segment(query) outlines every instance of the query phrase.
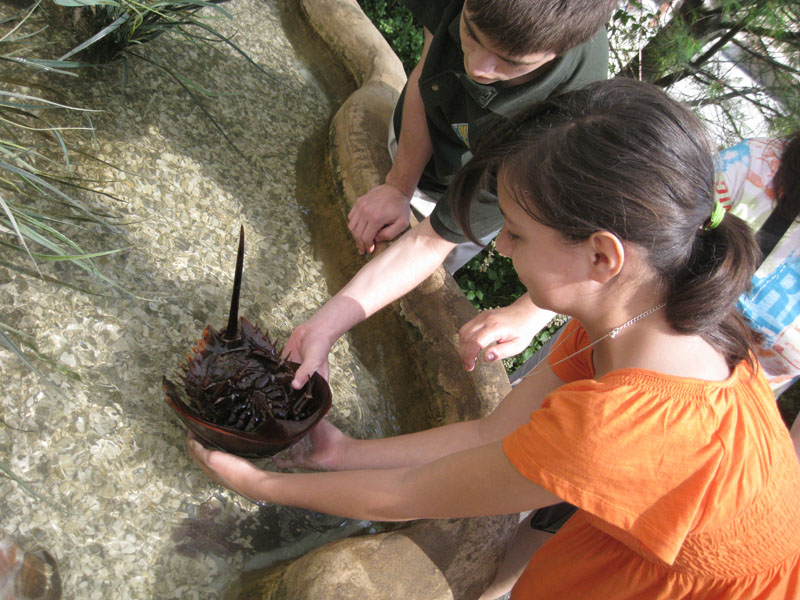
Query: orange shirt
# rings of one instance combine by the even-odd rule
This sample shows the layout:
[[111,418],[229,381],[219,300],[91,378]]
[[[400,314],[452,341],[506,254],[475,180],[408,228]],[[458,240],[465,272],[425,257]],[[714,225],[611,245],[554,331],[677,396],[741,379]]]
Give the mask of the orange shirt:
[[800,465],[772,394],[763,376],[741,362],[725,382],[713,382],[665,375],[642,369],[620,369],[595,380],[591,348],[557,365],[553,364],[590,343],[586,332],[574,319],[565,329],[549,360],[556,374],[568,383],[551,393],[527,423],[505,438],[503,448],[510,461],[523,475],[581,509],[536,554],[512,592],[512,600],[576,598],[670,600],[681,598],[800,599]]

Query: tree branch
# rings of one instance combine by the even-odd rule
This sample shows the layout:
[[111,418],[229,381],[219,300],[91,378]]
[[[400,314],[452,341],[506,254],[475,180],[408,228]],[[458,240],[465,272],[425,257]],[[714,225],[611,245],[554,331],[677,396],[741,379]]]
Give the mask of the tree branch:
[[733,44],[757,60],[764,62],[778,69],[800,76],[800,70],[779,61],[766,54],[759,53],[751,48],[746,44],[738,40],[733,40]]
[[[755,26],[747,26],[742,30],[745,32],[758,37],[770,39],[778,42],[791,43],[795,43],[800,42],[800,31],[786,31],[776,30]],[[726,24],[725,27],[730,27],[730,24]]]
[[729,42],[741,31],[742,25],[738,25],[731,29],[722,36],[705,52],[689,63],[688,67],[678,72],[675,72],[660,78],[653,83],[661,87],[667,87],[688,76],[701,67],[713,56]]
[[609,40],[609,49],[611,53],[612,53],[617,64],[618,69],[621,70],[623,67],[622,63],[622,59],[615,47]]
[[[731,92],[737,92],[738,90],[729,83],[713,74],[706,71],[698,70],[696,74],[698,81],[702,81],[700,77],[705,77],[708,81],[702,82],[708,86],[710,82],[717,84]],[[757,100],[752,95],[741,95],[741,98],[755,107],[763,114],[766,112],[770,113],[774,116],[783,116],[781,112],[775,108]],[[763,92],[764,90],[759,88],[759,91]]]
[[749,94],[761,91],[758,87],[751,87],[749,88],[744,88],[727,92],[727,93],[715,96],[703,98],[686,102],[686,104],[692,107],[700,107],[718,104],[730,99],[747,96]]
[[656,56],[658,52],[657,48],[661,41],[669,38],[671,30],[681,28],[701,19],[697,15],[703,13],[703,0],[683,0],[677,7],[673,9],[671,18],[647,42],[636,56],[624,67],[620,71],[618,75],[633,78],[639,78],[639,73],[642,72],[642,78],[648,81],[653,79],[655,68],[650,66],[657,63],[650,58]]

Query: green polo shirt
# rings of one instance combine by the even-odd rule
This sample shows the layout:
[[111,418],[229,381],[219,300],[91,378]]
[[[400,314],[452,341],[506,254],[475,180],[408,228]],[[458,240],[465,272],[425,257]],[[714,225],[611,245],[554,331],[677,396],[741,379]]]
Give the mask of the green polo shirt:
[[[431,223],[437,233],[449,241],[460,243],[467,239],[452,217],[445,192],[453,176],[471,157],[476,143],[495,119],[510,116],[551,96],[607,78],[609,48],[606,32],[603,28],[595,38],[556,58],[551,67],[538,78],[517,86],[506,87],[496,84],[484,85],[474,82],[465,72],[459,33],[459,22],[464,0],[404,0],[415,17],[434,35],[421,74],[419,84],[433,146],[433,156],[424,171],[418,187],[432,196],[441,199],[431,216]],[[503,221],[494,197],[486,194],[473,208],[470,219],[474,235],[483,237],[499,229]],[[400,133],[404,90],[395,113],[395,131]]]

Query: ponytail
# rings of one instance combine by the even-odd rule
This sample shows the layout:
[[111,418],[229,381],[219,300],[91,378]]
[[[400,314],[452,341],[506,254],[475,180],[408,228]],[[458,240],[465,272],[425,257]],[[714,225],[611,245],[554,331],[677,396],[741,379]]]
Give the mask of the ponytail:
[[700,335],[726,356],[726,360],[731,367],[742,360],[752,361],[750,350],[755,340],[751,329],[735,306],[739,296],[750,288],[752,277],[760,261],[760,252],[747,223],[733,214],[726,214],[718,227],[708,231],[699,228],[689,261],[685,267],[675,274],[667,299],[666,313],[668,321],[678,332]]

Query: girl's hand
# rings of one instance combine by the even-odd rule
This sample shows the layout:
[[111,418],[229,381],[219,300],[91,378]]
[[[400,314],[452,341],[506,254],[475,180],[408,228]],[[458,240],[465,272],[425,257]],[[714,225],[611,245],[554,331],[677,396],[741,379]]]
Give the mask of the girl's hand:
[[338,470],[343,469],[343,452],[348,443],[354,441],[324,418],[300,441],[273,458],[273,462],[280,468],[298,468],[316,470]]
[[260,498],[254,498],[247,493],[248,485],[256,479],[264,476],[265,472],[259,469],[245,459],[225,452],[208,449],[201,445],[194,434],[190,432],[187,437],[187,448],[190,455],[210,479],[237,493],[255,500],[264,500]]
[[468,371],[472,371],[482,350],[484,362],[492,362],[519,354],[525,350],[533,338],[550,320],[555,313],[540,309],[533,304],[528,295],[524,293],[522,297],[509,306],[483,311],[459,329],[459,350],[464,367]]

